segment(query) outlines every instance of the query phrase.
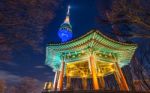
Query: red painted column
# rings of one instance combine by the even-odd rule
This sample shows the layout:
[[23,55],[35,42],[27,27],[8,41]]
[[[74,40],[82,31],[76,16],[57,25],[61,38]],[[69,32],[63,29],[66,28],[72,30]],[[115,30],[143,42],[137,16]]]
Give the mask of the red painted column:
[[99,77],[100,81],[100,86],[103,91],[105,87],[105,83],[104,76],[101,76]]
[[94,66],[95,62],[95,58],[94,55],[91,55],[90,58],[90,66],[92,75],[93,83],[94,90],[99,90],[99,87],[96,73],[95,64]]
[[82,81],[83,90],[86,90],[87,88],[87,79],[88,78],[84,77],[83,76]]
[[129,91],[129,87],[128,86],[125,78],[122,71],[117,62],[116,62],[115,66],[116,64],[116,70],[118,70],[114,72],[116,73],[114,73],[117,80],[119,84],[120,88],[120,90],[127,91]]
[[58,86],[58,90],[61,91],[63,90],[63,86],[64,74],[64,67],[65,63],[66,62],[62,61],[61,65],[60,76],[59,74]]
[[67,78],[66,76],[67,80],[66,84],[67,82],[66,87],[68,89],[70,89],[71,85],[70,87],[71,83],[71,76],[67,76]]

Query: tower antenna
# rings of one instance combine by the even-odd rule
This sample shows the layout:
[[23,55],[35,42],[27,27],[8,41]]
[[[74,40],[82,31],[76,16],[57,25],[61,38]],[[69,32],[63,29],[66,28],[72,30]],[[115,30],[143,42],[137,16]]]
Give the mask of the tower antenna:
[[71,15],[70,14],[70,7],[71,9],[70,4],[68,7],[67,16]]

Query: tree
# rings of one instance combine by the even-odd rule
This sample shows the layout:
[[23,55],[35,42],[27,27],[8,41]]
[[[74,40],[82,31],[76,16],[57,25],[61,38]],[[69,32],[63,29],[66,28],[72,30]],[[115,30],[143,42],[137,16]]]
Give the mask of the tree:
[[[149,13],[150,7],[149,8],[150,1],[146,0],[130,0],[132,1],[126,0],[113,0],[112,3],[112,7],[109,9],[105,10],[105,19],[101,19],[98,21],[105,23],[103,22],[107,23],[112,24],[112,28],[114,32],[113,33],[118,36],[132,38],[150,38],[150,11]],[[126,34],[122,33],[118,30],[121,30],[118,28],[120,24],[126,24],[130,30],[131,31]],[[135,29],[139,31],[134,31]],[[99,11],[101,11],[100,9]]]
[[17,90],[16,86],[9,86],[6,91],[6,93],[18,93]]
[[[149,7],[150,1],[146,0],[111,0],[111,7],[104,10],[104,13],[103,18],[99,18],[99,20],[98,21],[102,23],[111,24],[112,28],[112,34],[114,34],[115,35],[117,40],[123,42],[132,42],[134,38],[135,39],[138,41],[134,42],[138,44],[138,48],[134,55],[130,65],[125,71],[131,71],[130,80],[132,80],[132,82],[135,78],[134,79],[135,75],[137,80],[138,79],[142,81],[142,85],[145,89],[146,90],[150,89],[150,83],[145,81],[147,77],[149,78],[150,76],[149,71],[150,73],[149,66],[150,60],[149,55],[150,55],[148,51],[150,51],[150,48],[148,47],[150,44],[149,40],[150,38],[150,5]],[[127,26],[125,27],[129,29],[126,29],[124,32],[123,26]],[[141,41],[145,40],[145,42],[144,43]],[[100,9],[99,7],[99,11],[101,11]]]
[[16,86],[16,91],[15,89],[16,93],[41,93],[42,87],[40,85],[39,81],[36,80],[36,79],[28,77],[26,77],[22,79]]
[[5,93],[6,85],[4,80],[0,80],[0,93]]
[[44,25],[51,21],[54,17],[55,15],[55,11],[62,0],[18,0],[1,0],[0,3],[0,55],[1,53],[0,60],[6,61],[11,59],[12,57],[12,53],[14,52],[18,52],[22,49],[23,49],[27,46],[32,48],[32,49],[36,51],[41,52],[41,49],[40,44],[42,44],[43,38],[43,33],[44,35],[43,29]]

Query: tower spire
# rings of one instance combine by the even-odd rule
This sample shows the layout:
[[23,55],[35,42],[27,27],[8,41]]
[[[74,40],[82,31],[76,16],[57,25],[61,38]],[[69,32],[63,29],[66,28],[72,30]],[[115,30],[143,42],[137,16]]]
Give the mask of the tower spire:
[[69,4],[66,17],[64,22],[66,23],[70,23],[70,17],[69,19],[70,13],[70,8],[71,8]]

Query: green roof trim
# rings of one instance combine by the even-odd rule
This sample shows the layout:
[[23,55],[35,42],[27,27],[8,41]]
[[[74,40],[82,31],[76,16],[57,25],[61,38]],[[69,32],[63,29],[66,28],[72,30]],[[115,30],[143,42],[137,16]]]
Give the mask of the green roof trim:
[[[72,60],[81,60],[83,56],[79,57],[77,55],[81,54],[81,52],[83,49],[86,53],[90,51],[87,50],[90,48],[94,51],[99,51],[96,53],[105,54],[106,56],[110,54],[115,56],[119,62],[120,67],[124,67],[123,66],[128,64],[130,61],[135,50],[136,50],[137,46],[136,44],[130,44],[116,41],[107,37],[100,32],[101,31],[95,30],[91,30],[91,31],[84,35],[78,38],[64,43],[52,44],[48,44],[47,48],[46,49],[46,64],[50,66],[55,70],[59,69],[62,57],[68,57],[68,55],[71,55],[70,58],[69,58],[64,61],[68,62]],[[109,58],[105,58],[106,61],[107,59],[109,63],[110,62]],[[73,56],[75,57],[72,57]]]

